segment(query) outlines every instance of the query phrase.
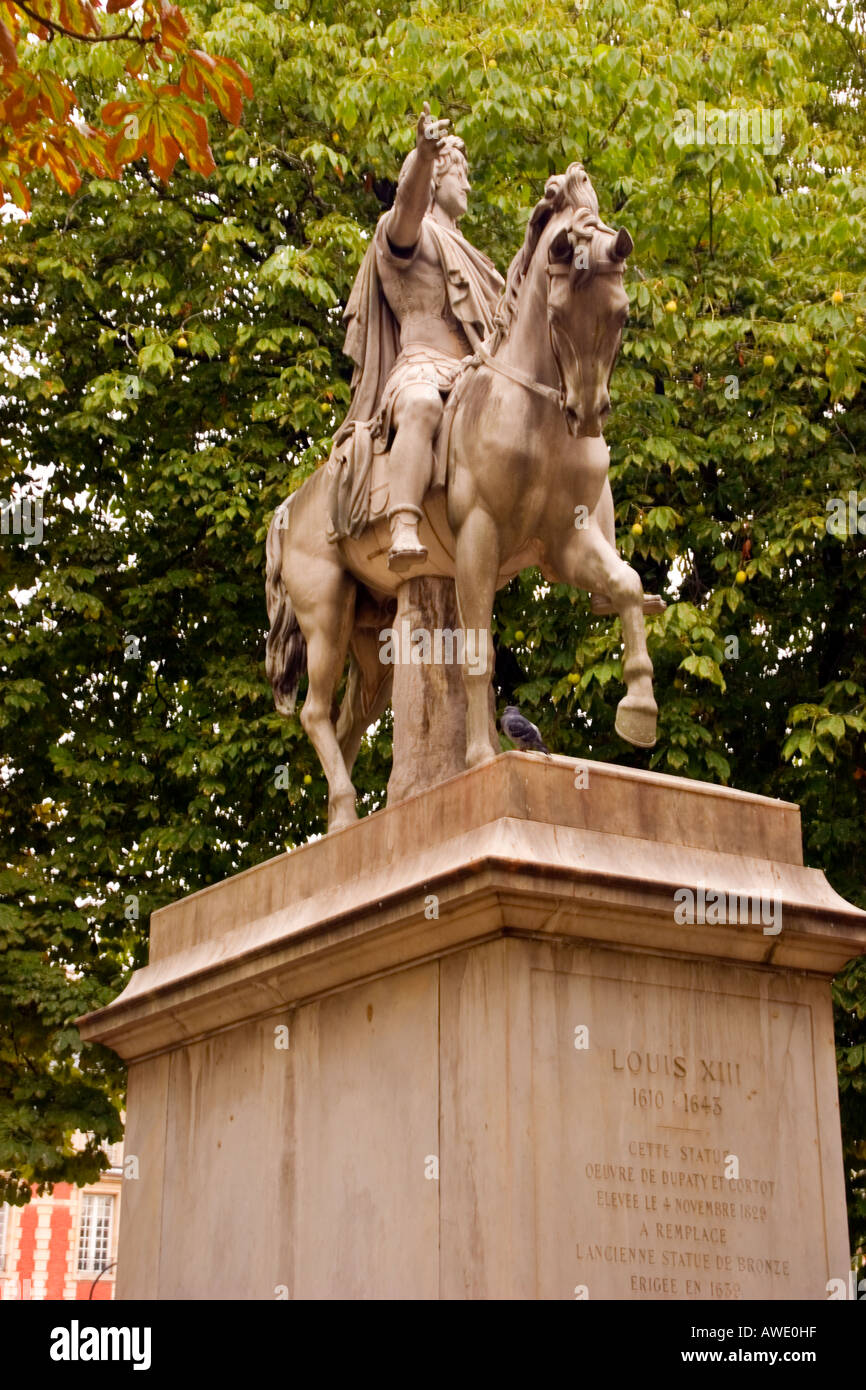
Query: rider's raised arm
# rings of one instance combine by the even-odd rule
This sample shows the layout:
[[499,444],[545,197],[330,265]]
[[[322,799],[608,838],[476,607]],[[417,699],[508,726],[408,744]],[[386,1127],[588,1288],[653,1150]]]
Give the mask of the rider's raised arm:
[[443,149],[449,123],[447,119],[431,121],[429,103],[425,102],[416,130],[416,156],[398,186],[394,204],[387,221],[386,232],[391,247],[398,252],[410,252],[418,242],[423,218],[430,205],[431,184],[434,162]]

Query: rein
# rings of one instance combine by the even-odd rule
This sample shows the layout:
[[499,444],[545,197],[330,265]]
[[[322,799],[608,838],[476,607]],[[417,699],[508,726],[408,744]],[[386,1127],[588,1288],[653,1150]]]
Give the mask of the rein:
[[522,386],[555,402],[560,407],[562,403],[562,395],[560,391],[536,381],[528,374],[506,364],[499,362],[487,352],[483,345],[479,344],[475,356],[477,362],[486,366]]
[[[517,368],[497,361],[480,342],[476,347],[474,356],[466,360],[466,366],[483,365],[529,390],[554,402],[565,414],[565,388],[559,352],[554,342],[550,323],[549,328],[551,348],[560,378],[561,385],[559,390],[539,382],[526,373]],[[593,274],[622,273],[622,264],[618,262],[602,262],[593,268]],[[548,264],[547,270],[548,276],[569,274],[571,269],[570,264]]]

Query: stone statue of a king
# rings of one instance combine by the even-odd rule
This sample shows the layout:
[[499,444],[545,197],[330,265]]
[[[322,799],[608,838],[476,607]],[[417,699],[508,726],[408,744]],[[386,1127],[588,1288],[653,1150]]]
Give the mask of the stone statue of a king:
[[[433,446],[444,404],[461,363],[491,331],[503,281],[493,264],[462,235],[457,224],[466,210],[470,187],[464,141],[447,132],[448,120],[432,120],[426,101],[417,126],[416,145],[403,162],[393,207],[381,217],[346,306],[346,352],[356,364],[351,407],[335,439],[335,449],[349,442],[355,451],[350,472],[359,472],[359,457],[390,449],[388,469],[391,545],[387,564],[396,573],[408,572],[426,559],[428,553],[417,537],[422,503],[433,478]],[[336,499],[332,509],[333,539],[352,530],[345,497]]]

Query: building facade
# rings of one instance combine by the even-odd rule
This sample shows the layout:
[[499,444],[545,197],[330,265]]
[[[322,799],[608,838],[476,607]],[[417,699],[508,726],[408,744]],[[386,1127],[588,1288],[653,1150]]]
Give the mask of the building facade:
[[65,1183],[57,1184],[52,1195],[37,1196],[35,1192],[29,1204],[23,1208],[0,1204],[0,1299],[5,1300],[111,1300],[114,1296],[123,1168],[122,1143],[108,1148],[111,1165],[96,1183],[80,1188]]

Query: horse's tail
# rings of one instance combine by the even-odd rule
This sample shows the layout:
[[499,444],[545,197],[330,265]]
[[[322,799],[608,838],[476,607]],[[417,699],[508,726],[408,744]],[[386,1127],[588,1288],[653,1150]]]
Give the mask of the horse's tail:
[[280,714],[289,716],[294,713],[299,682],[306,668],[307,653],[306,642],[299,626],[292,602],[282,579],[282,539],[289,522],[290,497],[279,506],[270,524],[266,544],[266,601],[270,627],[266,648],[266,673],[272,685],[275,705]]

